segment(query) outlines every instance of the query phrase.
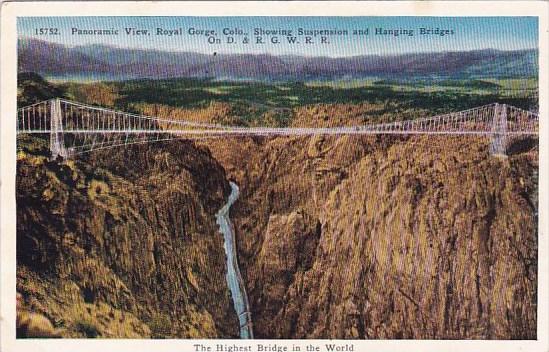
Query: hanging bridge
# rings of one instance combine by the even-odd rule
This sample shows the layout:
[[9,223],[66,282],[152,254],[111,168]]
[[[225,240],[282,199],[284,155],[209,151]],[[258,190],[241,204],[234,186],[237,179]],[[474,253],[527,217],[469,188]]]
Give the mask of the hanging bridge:
[[52,158],[59,156],[67,158],[100,149],[139,143],[178,139],[201,139],[238,136],[297,136],[320,135],[375,135],[379,134],[402,135],[426,134],[431,135],[476,135],[490,138],[490,153],[504,155],[508,140],[518,136],[537,135],[539,127],[539,114],[504,104],[494,103],[462,111],[411,120],[387,123],[350,126],[316,128],[310,127],[289,127],[281,128],[228,126],[224,125],[153,117],[130,113],[55,98],[17,109],[17,134],[36,134],[49,135]]

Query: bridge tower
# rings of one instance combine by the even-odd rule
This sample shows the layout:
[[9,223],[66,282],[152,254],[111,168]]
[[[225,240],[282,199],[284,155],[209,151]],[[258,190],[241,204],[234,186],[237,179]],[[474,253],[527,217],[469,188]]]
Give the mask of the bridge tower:
[[59,98],[50,100],[50,144],[51,158],[55,159],[59,156],[66,158],[68,157],[68,153],[65,147],[63,129],[62,116],[61,103]]
[[507,132],[507,106],[504,104],[495,103],[494,108],[494,115],[493,115],[491,131],[492,133],[491,137],[490,154],[497,156],[506,156]]

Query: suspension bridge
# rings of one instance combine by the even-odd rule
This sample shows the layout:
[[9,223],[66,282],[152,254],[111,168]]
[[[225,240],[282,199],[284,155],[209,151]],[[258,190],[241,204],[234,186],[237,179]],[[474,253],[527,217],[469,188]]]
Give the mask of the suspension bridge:
[[243,127],[160,118],[130,113],[55,98],[17,109],[17,134],[36,134],[49,135],[52,158],[62,157],[69,158],[95,150],[132,144],[177,139],[201,139],[238,136],[297,136],[320,135],[376,135],[380,134],[399,135],[476,135],[490,138],[490,154],[505,155],[508,140],[520,136],[537,135],[539,127],[539,114],[504,104],[495,103],[457,112],[410,120],[376,124],[322,128],[300,127],[273,128],[267,127]]

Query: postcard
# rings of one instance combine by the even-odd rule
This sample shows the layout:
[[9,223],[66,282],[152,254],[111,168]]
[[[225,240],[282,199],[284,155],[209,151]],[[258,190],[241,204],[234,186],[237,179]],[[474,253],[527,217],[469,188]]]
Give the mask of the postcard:
[[548,229],[547,150],[549,26],[547,2],[168,2],[4,2],[2,7],[1,156],[1,351],[69,351],[76,350],[240,352],[416,351],[548,351]]

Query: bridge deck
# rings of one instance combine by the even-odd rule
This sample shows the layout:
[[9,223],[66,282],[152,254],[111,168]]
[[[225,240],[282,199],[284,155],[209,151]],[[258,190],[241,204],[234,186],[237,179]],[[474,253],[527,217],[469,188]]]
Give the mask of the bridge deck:
[[[217,124],[154,117],[135,114],[58,99],[53,99],[18,109],[17,134],[49,134],[52,154],[65,156],[76,151],[85,152],[109,145],[116,146],[137,142],[154,141],[176,138],[251,136],[368,135],[466,135],[489,136],[492,140],[492,153],[504,153],[507,137],[538,134],[539,114],[503,104],[496,103],[446,114],[396,122],[350,126],[322,127],[289,127],[283,128],[228,126]],[[71,146],[66,146],[66,140],[73,141]]]

